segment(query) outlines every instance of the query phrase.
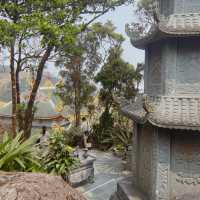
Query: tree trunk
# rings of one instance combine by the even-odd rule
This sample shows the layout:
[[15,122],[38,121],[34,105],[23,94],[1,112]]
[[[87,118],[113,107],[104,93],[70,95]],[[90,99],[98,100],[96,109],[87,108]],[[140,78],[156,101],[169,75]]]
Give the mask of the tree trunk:
[[80,125],[81,111],[80,98],[81,93],[80,88],[81,87],[80,82],[80,70],[76,73],[78,74],[77,79],[75,85],[75,126],[77,127],[81,126]]
[[78,127],[80,126],[80,110],[78,108],[75,112],[75,126]]
[[[16,75],[16,101],[18,106],[20,106],[21,102],[20,93],[20,88],[19,77],[19,73],[20,71],[17,66]],[[16,109],[17,123],[19,132],[20,131],[22,131],[23,127],[23,119],[21,107],[19,107]]]
[[50,55],[53,48],[52,46],[49,46],[43,56],[38,66],[36,77],[35,81],[34,82],[33,86],[29,99],[27,107],[25,112],[24,123],[23,132],[24,130],[24,136],[25,138],[29,138],[31,133],[32,123],[34,116],[33,107],[34,109],[34,104],[37,93],[42,77],[44,68],[47,61]]
[[[19,52],[18,52],[19,54],[17,62],[17,67],[15,76],[16,78],[16,97],[17,105],[20,106],[21,102],[20,93],[20,85],[19,74],[21,70],[21,57],[22,49],[21,44],[22,46],[21,42],[22,44],[22,37],[19,42]],[[18,129],[20,132],[23,128],[23,119],[21,107],[19,107],[18,107],[16,111]]]
[[17,127],[16,120],[16,109],[17,105],[16,96],[16,86],[15,69],[14,64],[15,60],[14,62],[15,50],[15,42],[14,40],[11,44],[10,55],[10,69],[11,79],[12,95],[12,133],[14,138],[16,135],[16,125]]

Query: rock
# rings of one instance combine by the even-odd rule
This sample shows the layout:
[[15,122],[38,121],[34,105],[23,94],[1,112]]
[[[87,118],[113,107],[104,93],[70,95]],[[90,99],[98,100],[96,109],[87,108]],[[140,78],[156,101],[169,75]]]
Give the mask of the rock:
[[44,174],[38,173],[26,173],[18,172],[14,173],[0,172],[0,200],[86,200],[79,192],[72,188],[65,182],[63,180],[61,177]]

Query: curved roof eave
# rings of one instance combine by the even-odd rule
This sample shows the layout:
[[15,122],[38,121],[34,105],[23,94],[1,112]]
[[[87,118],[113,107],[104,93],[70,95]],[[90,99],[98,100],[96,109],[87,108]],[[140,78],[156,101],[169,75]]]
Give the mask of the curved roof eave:
[[169,18],[164,18],[158,23],[160,24],[153,24],[149,31],[146,35],[137,37],[135,38],[131,38],[131,41],[132,45],[138,48],[143,49],[149,44],[153,42],[161,40],[165,38],[182,37],[193,37],[200,36],[200,14],[198,13],[192,13],[188,14],[174,14],[168,17]]
[[[191,96],[186,97],[186,96],[179,97],[173,96],[175,97],[162,96],[164,97],[148,97],[149,99],[149,105],[153,107],[153,111],[148,113],[144,110],[142,101],[140,101],[140,106],[129,105],[123,106],[120,110],[122,114],[140,124],[144,124],[148,122],[154,126],[162,128],[170,129],[183,130],[187,130],[200,131],[200,97],[189,97]],[[194,104],[199,106],[197,107],[192,107]],[[172,102],[177,101],[177,105]],[[138,105],[139,105],[139,102],[134,103]],[[180,112],[176,112],[178,109]]]

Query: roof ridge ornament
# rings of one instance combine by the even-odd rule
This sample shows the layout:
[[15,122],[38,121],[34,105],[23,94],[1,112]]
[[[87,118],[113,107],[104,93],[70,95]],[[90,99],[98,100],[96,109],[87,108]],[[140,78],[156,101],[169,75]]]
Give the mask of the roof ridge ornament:
[[154,108],[148,101],[148,96],[144,94],[143,97],[143,106],[144,110],[148,113],[146,114],[154,112],[155,109]]

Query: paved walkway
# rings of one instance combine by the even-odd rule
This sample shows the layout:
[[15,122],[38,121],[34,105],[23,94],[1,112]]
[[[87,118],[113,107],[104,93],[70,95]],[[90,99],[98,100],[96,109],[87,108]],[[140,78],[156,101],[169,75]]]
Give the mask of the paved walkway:
[[112,155],[112,153],[108,153],[96,151],[92,151],[89,153],[97,158],[97,159],[95,163],[95,176],[94,183],[92,184],[88,184],[78,188],[78,190],[82,192],[88,200],[109,200],[109,197],[115,192],[116,188],[117,182],[122,179],[126,176],[130,174],[130,172],[124,171],[124,166],[123,168],[122,160]]

